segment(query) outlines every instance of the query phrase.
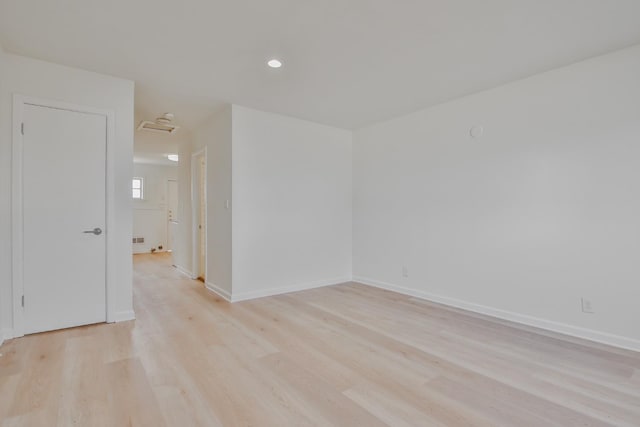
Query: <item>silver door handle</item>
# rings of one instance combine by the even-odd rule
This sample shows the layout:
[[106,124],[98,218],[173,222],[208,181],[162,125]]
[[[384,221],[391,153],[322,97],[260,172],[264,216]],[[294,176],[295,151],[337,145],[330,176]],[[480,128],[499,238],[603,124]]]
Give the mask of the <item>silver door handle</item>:
[[82,232],[84,233],[98,235],[102,234],[102,229],[97,227],[92,230],[86,230]]

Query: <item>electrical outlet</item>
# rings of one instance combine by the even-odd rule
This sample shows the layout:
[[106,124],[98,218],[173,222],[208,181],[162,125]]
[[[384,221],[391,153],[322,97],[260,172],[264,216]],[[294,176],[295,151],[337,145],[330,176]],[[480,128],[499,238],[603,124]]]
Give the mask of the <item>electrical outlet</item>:
[[593,306],[591,301],[583,297],[581,299],[581,304],[582,312],[584,313],[593,314],[594,312]]
[[409,277],[408,268],[405,266],[403,266],[402,269],[402,275],[403,277],[407,278]]

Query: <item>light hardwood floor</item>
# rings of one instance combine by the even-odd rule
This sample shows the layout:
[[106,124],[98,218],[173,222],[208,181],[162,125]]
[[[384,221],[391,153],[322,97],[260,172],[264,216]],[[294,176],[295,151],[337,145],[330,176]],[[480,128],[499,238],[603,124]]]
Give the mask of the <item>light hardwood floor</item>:
[[109,325],[96,325],[30,336],[9,341],[0,348],[0,418],[2,426],[296,426],[494,426],[640,426],[640,354],[518,326],[361,285],[347,284],[233,304],[227,303],[205,290],[200,282],[188,280],[173,269],[165,255],[135,256],[135,321]]

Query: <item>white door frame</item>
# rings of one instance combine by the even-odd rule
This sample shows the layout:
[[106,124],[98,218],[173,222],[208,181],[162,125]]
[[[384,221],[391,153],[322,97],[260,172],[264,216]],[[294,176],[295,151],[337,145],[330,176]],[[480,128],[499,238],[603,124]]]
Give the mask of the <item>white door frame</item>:
[[205,251],[205,263],[204,267],[205,273],[205,281],[208,281],[207,260],[208,249],[207,244],[207,238],[208,230],[207,223],[208,201],[206,201],[207,189],[207,149],[205,147],[192,153],[191,158],[191,197],[192,219],[192,278],[197,279],[200,270],[199,266],[200,260],[199,254],[200,248],[198,247],[199,239],[198,235],[199,231],[198,226],[199,222],[198,218],[200,213],[199,195],[198,168],[197,161],[200,156],[204,157],[204,179],[205,209],[204,228],[205,226],[205,239],[204,243]]
[[12,173],[12,269],[13,337],[20,337],[24,335],[24,323],[22,301],[24,293],[23,271],[24,267],[23,250],[24,246],[23,223],[23,146],[22,124],[24,117],[24,105],[30,105],[105,116],[106,120],[106,186],[105,190],[106,198],[106,228],[105,232],[106,248],[106,287],[105,291],[106,301],[106,319],[108,323],[115,322],[115,261],[116,257],[115,234],[115,166],[114,157],[115,113],[111,110],[101,109],[52,100],[14,94],[13,99]]

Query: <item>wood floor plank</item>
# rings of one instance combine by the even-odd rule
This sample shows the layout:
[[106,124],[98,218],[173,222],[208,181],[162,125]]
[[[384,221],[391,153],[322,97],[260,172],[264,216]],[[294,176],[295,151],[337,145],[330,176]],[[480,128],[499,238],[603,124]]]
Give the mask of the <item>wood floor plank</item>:
[[104,362],[103,355],[94,335],[70,338],[66,340],[63,361],[62,380],[60,388],[57,418],[59,427],[71,425],[109,426],[109,398],[106,372],[103,368]]
[[22,365],[21,380],[11,395],[6,396],[14,402],[8,412],[8,416],[22,416],[26,419],[39,420],[44,419],[52,425],[56,424],[60,385],[62,381],[62,371],[66,340],[60,332],[47,334],[37,337],[32,336],[24,338],[32,342],[25,354],[16,356],[24,359]]
[[460,426],[487,427],[496,425],[485,416],[475,411],[465,403],[451,398],[444,394],[435,392],[428,388],[410,389],[397,385],[389,386],[365,381],[344,393],[393,427],[396,422],[413,426]]
[[134,302],[137,321],[96,325],[28,336],[8,341],[0,347],[0,426],[274,426],[533,426],[640,426],[640,354],[497,319],[358,284],[351,283],[231,304],[174,270],[165,254],[134,256]]
[[[390,426],[399,427],[411,427],[419,425],[426,426],[436,426],[445,427],[445,423],[435,418],[403,399],[399,399],[392,391],[388,391],[374,384],[358,384],[342,393]],[[459,425],[463,423],[460,419],[456,420]]]
[[[105,372],[108,379],[107,390],[110,402],[110,406],[108,424],[114,425],[135,427],[152,426],[165,426],[158,403],[149,383],[142,365],[138,359],[125,359],[105,364]],[[70,420],[59,420],[63,422]]]
[[292,387],[303,397],[307,405],[311,407],[323,420],[327,425],[342,426],[367,426],[372,427],[385,426],[386,424],[350,400],[344,398],[341,392],[309,369],[299,365],[294,361],[282,354],[274,354],[269,356],[262,358],[263,366],[274,375],[274,380],[278,381],[281,387]]

